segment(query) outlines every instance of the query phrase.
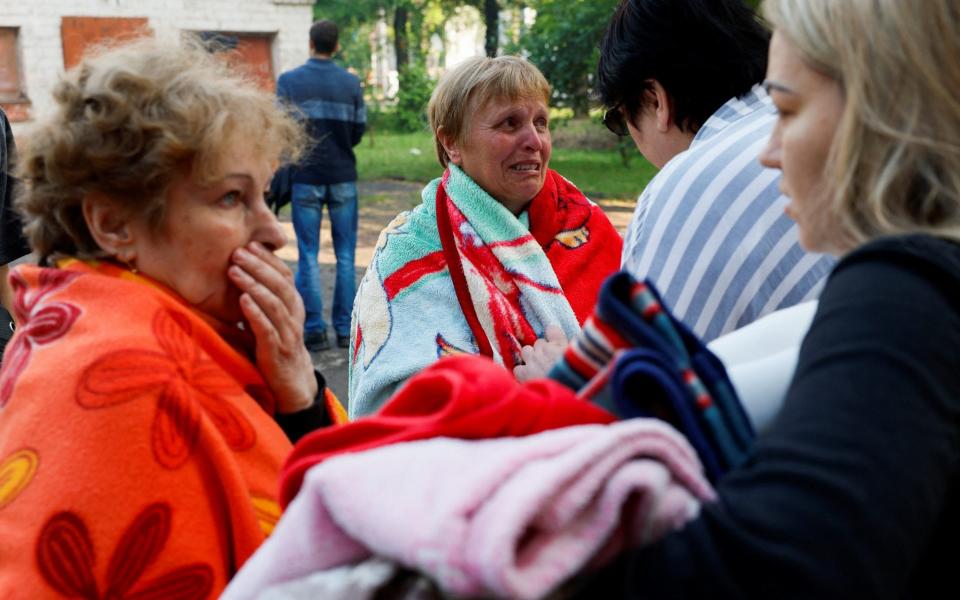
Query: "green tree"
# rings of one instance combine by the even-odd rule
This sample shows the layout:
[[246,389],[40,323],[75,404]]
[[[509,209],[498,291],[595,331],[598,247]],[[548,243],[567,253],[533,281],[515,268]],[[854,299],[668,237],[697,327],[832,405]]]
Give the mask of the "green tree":
[[400,84],[395,113],[395,128],[401,131],[411,132],[422,131],[427,127],[426,107],[436,82],[429,77],[426,69],[422,62],[416,62],[406,66],[399,74]]
[[534,0],[528,3],[537,11],[536,20],[532,28],[520,41],[516,50],[526,53],[530,60],[540,68],[553,88],[552,103],[556,106],[571,108],[576,116],[585,116],[589,110],[594,74],[599,57],[599,42],[619,0]]
[[367,11],[376,9],[375,5],[379,3],[370,0],[357,0],[353,2],[343,2],[335,0],[320,0],[315,3],[313,9],[314,21],[325,19],[330,20],[337,24],[340,31],[340,39],[341,51],[335,58],[337,62],[361,75],[361,81],[365,80],[365,75],[371,70],[371,54],[369,40],[372,26],[372,22]]
[[346,2],[339,0],[318,0],[314,5],[314,19],[330,19],[337,23],[341,31],[341,52],[337,60],[360,74],[362,80],[366,80],[371,68],[370,35],[375,24],[382,16],[392,27],[392,39],[399,77],[399,91],[394,108],[385,113],[377,98],[371,96],[370,115],[371,127],[383,126],[388,129],[415,131],[423,128],[425,106],[435,82],[428,77],[425,65],[425,55],[431,34],[442,29],[445,11],[458,4],[450,0],[353,0]]
[[[334,20],[341,29],[342,60],[351,66],[362,67],[364,71],[370,68],[370,58],[369,35],[375,22],[382,16],[392,28],[392,40],[397,63],[397,70],[401,73],[407,64],[423,62],[429,42],[429,36],[442,28],[445,12],[467,0],[364,0],[317,0],[314,5],[314,19],[324,18]],[[344,40],[344,31],[352,32],[350,40]],[[366,54],[362,58],[357,54]]]
[[485,52],[488,57],[496,57],[499,44],[499,25],[500,3],[496,0],[484,0],[483,5],[483,11],[485,23]]
[[446,4],[451,8],[461,5],[470,5],[476,7],[483,17],[485,29],[484,38],[484,48],[487,56],[494,57],[499,53],[501,11],[505,9],[518,9],[530,4],[529,0],[447,0]]

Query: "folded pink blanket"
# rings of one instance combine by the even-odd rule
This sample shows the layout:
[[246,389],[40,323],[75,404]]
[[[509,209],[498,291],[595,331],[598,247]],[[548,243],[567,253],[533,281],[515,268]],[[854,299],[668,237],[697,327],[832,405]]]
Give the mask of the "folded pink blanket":
[[635,419],[608,425],[587,425],[554,430],[527,437],[472,441],[443,438],[399,444],[333,458],[310,469],[302,487],[270,537],[235,577],[223,598],[251,598],[270,585],[378,555],[424,573],[453,595],[537,598],[548,593],[572,575],[599,564],[623,548],[648,543],[687,522],[698,513],[700,502],[715,498],[692,447],[673,428],[658,420]]

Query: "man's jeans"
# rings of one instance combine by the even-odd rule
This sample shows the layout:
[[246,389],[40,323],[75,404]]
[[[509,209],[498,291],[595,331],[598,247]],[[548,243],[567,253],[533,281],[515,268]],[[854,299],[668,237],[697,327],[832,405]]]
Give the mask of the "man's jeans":
[[329,185],[294,184],[292,188],[292,219],[297,239],[299,258],[295,281],[296,287],[303,300],[306,311],[305,332],[319,332],[327,330],[323,316],[322,291],[318,261],[320,230],[324,203],[328,205],[336,264],[336,277],[332,310],[332,321],[336,333],[341,336],[349,336],[351,315],[355,292],[355,252],[357,237],[358,213],[356,181]]

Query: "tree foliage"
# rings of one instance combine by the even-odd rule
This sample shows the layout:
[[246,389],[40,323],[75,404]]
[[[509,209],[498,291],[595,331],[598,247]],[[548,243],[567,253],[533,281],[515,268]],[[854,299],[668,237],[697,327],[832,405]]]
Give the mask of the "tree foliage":
[[412,132],[424,130],[427,126],[426,108],[436,82],[429,77],[422,62],[409,64],[400,74],[400,89],[395,113],[396,117],[396,129],[401,131]]
[[[526,4],[536,10],[537,15],[534,25],[511,51],[523,53],[541,69],[553,88],[552,104],[556,106],[571,108],[577,116],[585,115],[589,110],[594,76],[599,57],[599,43],[619,0],[530,0]],[[762,0],[745,0],[750,7],[756,10]]]
[[334,59],[357,73],[368,73],[371,67],[371,50],[369,40],[372,22],[367,11],[371,11],[375,14],[381,2],[374,0],[354,0],[350,2],[344,2],[337,0],[319,0],[314,5],[313,9],[314,20],[328,19],[336,23],[339,27],[341,51]]
[[[341,38],[346,28],[362,33],[362,42],[369,66],[370,47],[368,37],[374,25],[382,16],[390,27],[392,41],[397,60],[398,72],[408,64],[422,62],[429,45],[429,39],[432,34],[441,31],[447,14],[460,5],[472,3],[477,0],[349,0],[316,0],[314,7],[314,17],[334,20],[341,27]],[[351,50],[342,40],[343,54]]]
[[593,78],[599,55],[598,44],[619,0],[534,0],[528,4],[537,11],[536,21],[531,29],[521,40],[516,49],[526,54],[530,60],[540,68],[553,88],[552,103],[556,106],[572,108],[576,116],[585,115],[589,109]]
[[341,52],[335,59],[360,74],[363,81],[371,69],[371,35],[378,20],[382,19],[392,27],[391,41],[396,55],[399,87],[395,108],[388,113],[383,113],[378,97],[371,97],[370,121],[391,130],[415,131],[423,128],[425,121],[425,106],[435,82],[430,79],[425,68],[425,56],[431,34],[442,29],[445,9],[452,10],[452,0],[353,0],[346,2],[339,0],[318,0],[314,5],[314,19],[329,19],[337,23],[340,30]]
[[[554,89],[553,103],[558,106],[572,108],[577,115],[584,115],[589,109],[594,73],[598,59],[598,43],[619,0],[315,0],[314,17],[332,19],[340,25],[342,52],[339,60],[359,73],[368,73],[370,68],[370,35],[375,22],[382,17],[390,27],[391,39],[397,58],[397,68],[401,76],[407,65],[423,65],[430,47],[429,40],[434,33],[442,33],[445,21],[458,7],[469,5],[479,10],[485,26],[485,51],[489,57],[501,52],[522,53],[541,68]],[[533,8],[537,15],[534,25],[506,48],[499,48],[502,11],[518,9],[525,6]],[[401,78],[401,90],[405,82],[421,82],[419,75]],[[751,7],[756,8],[761,0],[745,0]]]
[[484,49],[487,56],[493,57],[498,55],[500,48],[500,21],[503,9],[512,9],[523,8],[529,4],[528,0],[450,0],[449,5],[471,5],[478,9],[484,20]]
[[[485,53],[493,57],[501,51],[524,54],[543,71],[553,87],[552,103],[557,106],[571,108],[576,115],[585,115],[589,109],[594,73],[598,59],[598,44],[619,0],[317,0],[314,6],[314,17],[334,20],[341,28],[341,61],[359,73],[367,73],[370,68],[370,34],[375,22],[382,17],[391,26],[391,39],[397,59],[397,69],[401,76],[401,95],[405,83],[420,86],[424,80],[419,72],[404,78],[403,73],[408,64],[420,69],[425,62],[430,38],[434,33],[442,33],[447,16],[459,7],[469,5],[478,9],[484,21],[485,31]],[[536,10],[535,23],[516,42],[499,49],[501,11],[525,6]],[[756,8],[761,0],[745,0],[751,7]],[[421,90],[412,90],[417,96]]]

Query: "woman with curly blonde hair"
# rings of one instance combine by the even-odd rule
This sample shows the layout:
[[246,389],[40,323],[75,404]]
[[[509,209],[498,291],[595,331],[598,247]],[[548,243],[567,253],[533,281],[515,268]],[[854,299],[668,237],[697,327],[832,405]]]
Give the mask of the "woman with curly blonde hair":
[[279,514],[274,489],[281,464],[297,434],[328,422],[338,405],[315,372],[301,340],[304,310],[288,267],[275,254],[286,238],[263,197],[276,166],[299,156],[305,137],[294,120],[275,105],[272,96],[256,89],[199,46],[140,41],[89,57],[64,77],[55,90],[56,112],[26,138],[18,170],[26,186],[18,202],[28,239],[42,266],[22,266],[12,274],[18,328],[0,372],[0,587],[0,597],[129,595],[205,598],[218,592],[270,531]]

